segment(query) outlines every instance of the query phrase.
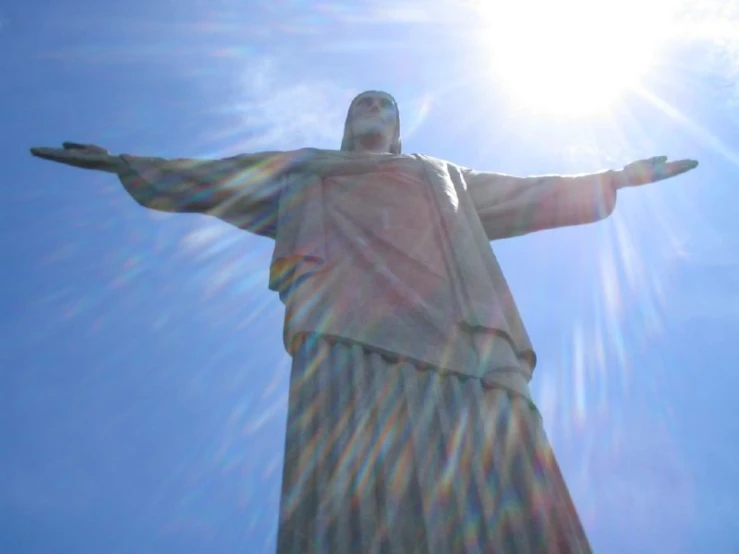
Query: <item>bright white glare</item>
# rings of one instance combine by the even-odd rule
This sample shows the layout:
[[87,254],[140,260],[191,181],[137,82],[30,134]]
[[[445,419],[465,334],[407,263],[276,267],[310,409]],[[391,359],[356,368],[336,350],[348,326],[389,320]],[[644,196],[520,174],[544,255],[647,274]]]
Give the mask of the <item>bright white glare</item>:
[[503,86],[521,109],[563,115],[588,115],[608,109],[627,90],[636,85],[653,64],[659,47],[666,39],[670,30],[671,0],[478,0],[476,7],[484,21],[483,41],[490,53],[495,86]]

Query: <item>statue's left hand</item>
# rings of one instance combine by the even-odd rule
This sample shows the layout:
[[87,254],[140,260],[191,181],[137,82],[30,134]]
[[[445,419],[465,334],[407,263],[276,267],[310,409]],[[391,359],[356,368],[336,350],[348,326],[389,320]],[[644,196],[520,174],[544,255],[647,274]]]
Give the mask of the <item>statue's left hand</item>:
[[676,161],[668,162],[666,156],[660,156],[633,162],[625,166],[622,170],[615,172],[616,188],[619,188],[642,185],[662,180],[682,174],[695,168],[699,163],[695,160],[686,159]]
[[30,149],[32,155],[44,159],[80,168],[118,173],[123,165],[121,157],[112,155],[104,148],[96,145],[75,143],[73,142],[64,142],[61,148],[35,147]]

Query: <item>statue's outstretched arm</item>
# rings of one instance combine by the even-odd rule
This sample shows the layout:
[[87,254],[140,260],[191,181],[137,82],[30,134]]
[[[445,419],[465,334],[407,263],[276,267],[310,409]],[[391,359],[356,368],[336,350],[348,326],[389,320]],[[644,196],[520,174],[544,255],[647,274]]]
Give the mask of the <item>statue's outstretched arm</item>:
[[588,174],[567,176],[553,175],[530,177],[517,177],[503,174],[463,169],[463,174],[475,206],[490,240],[515,236],[545,229],[595,222],[611,214],[616,205],[616,191],[621,188],[636,186],[658,181],[684,173],[696,167],[699,162],[692,160],[681,160],[667,163],[667,157],[656,157],[631,163],[620,170],[611,170]]
[[64,143],[62,148],[32,148],[31,152],[34,156],[79,168],[99,170],[117,174],[127,192],[140,204],[146,207],[166,212],[196,212],[211,215],[251,232],[274,237],[277,217],[277,200],[288,173],[306,154],[299,152],[266,152],[213,160],[187,159],[170,159],[123,155],[112,155],[102,147],[75,143]]

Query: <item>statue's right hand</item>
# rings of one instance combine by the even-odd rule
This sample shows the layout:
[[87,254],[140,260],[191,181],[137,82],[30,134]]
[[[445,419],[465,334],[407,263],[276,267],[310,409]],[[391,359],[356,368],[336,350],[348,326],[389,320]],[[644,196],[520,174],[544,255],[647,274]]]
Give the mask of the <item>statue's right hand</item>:
[[111,155],[107,150],[99,146],[68,142],[64,142],[60,148],[34,147],[30,149],[32,155],[44,159],[85,169],[89,169],[105,171],[117,173],[121,167],[122,161],[120,157]]

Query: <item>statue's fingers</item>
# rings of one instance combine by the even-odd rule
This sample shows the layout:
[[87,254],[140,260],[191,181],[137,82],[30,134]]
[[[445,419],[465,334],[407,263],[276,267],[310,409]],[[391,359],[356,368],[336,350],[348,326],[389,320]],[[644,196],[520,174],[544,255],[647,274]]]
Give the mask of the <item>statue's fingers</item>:
[[[33,147],[30,150],[33,155],[44,159],[64,162],[79,158],[81,152],[75,152],[75,150],[86,149],[85,145],[76,145],[76,143],[67,143],[63,143],[63,148]],[[70,145],[75,144],[75,146]]]
[[84,169],[95,169],[103,166],[99,160],[91,159],[83,154],[70,150],[55,148],[31,148],[31,153],[35,156],[47,160]]
[[698,162],[694,160],[681,160],[668,163],[656,167],[654,173],[654,180],[660,180],[676,176],[691,170],[698,166]]
[[671,175],[678,175],[684,173],[693,169],[698,166],[698,162],[695,160],[681,160],[673,162],[666,164],[668,171]]
[[33,155],[40,158],[55,161],[61,161],[65,156],[65,152],[62,150],[57,148],[37,147],[32,147],[30,150]]

